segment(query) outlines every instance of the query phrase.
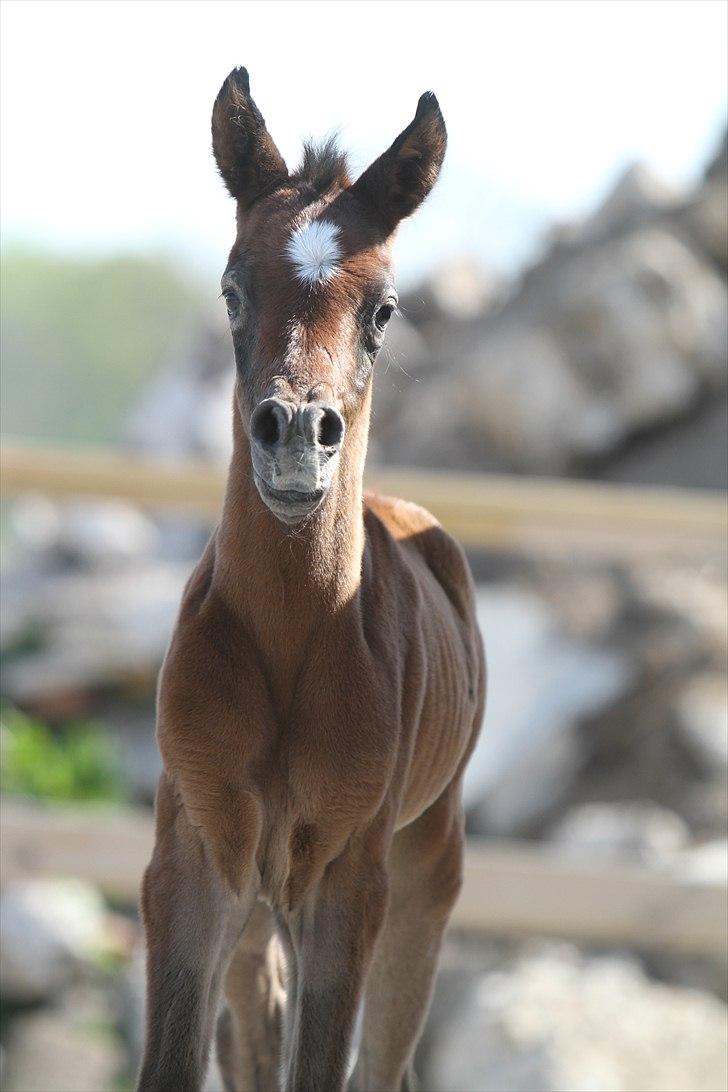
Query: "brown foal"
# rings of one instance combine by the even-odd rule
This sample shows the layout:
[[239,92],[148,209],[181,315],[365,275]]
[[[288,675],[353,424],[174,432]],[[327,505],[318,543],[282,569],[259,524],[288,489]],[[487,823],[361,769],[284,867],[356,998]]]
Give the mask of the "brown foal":
[[444,122],[434,95],[422,95],[413,121],[354,184],[334,143],[307,148],[299,171],[289,173],[250,94],[247,71],[238,68],[226,79],[213,108],[213,147],[219,170],[237,205],[237,235],[222,281],[235,350],[234,445],[222,518],[186,588],[158,689],[158,739],[164,763],[156,804],[156,846],[142,886],[148,953],[147,1042],[138,1088],[146,1092],[185,1092],[202,1087],[215,1022],[221,1067],[228,1090],[339,1092],[346,1086],[355,1024],[361,1009],[361,1039],[350,1088],[375,1092],[413,1088],[412,1057],[430,997],[441,938],[461,882],[463,835],[461,781],[482,720],[485,666],[475,618],[472,580],[462,550],[426,511],[408,502],[362,492],[374,362],[396,302],[390,250],[397,223],[416,209],[435,183],[447,145]]

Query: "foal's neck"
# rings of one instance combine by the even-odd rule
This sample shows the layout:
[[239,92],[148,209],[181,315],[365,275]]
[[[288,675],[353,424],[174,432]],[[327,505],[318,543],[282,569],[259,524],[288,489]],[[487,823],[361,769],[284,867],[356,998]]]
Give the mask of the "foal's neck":
[[276,519],[262,501],[255,486],[249,446],[236,406],[234,410],[234,443],[222,516],[216,538],[215,584],[231,607],[254,629],[262,628],[273,641],[281,626],[290,639],[291,630],[302,635],[321,624],[327,615],[333,617],[357,595],[361,580],[364,534],[362,492],[369,412],[349,429],[331,489],[321,506],[305,523],[290,528]]

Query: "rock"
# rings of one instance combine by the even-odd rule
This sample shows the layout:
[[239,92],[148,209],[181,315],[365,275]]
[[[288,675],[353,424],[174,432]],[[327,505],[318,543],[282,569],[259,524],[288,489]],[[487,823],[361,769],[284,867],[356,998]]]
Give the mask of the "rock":
[[235,364],[228,323],[224,314],[224,307],[220,306],[207,319],[190,345],[181,353],[176,354],[146,389],[131,414],[124,432],[125,441],[136,450],[152,455],[174,457],[197,457],[226,467],[232,450],[232,426],[231,421]]
[[728,829],[728,795],[726,791],[725,778],[707,781],[703,779],[690,781],[684,788],[679,801],[680,810],[693,829],[697,831],[704,837],[712,838]]
[[430,381],[412,389],[392,430],[388,457],[399,462],[479,468],[489,466],[543,473],[564,473],[589,461],[604,460],[633,435],[689,412],[703,391],[723,389],[726,384],[725,342],[727,334],[726,286],[713,268],[670,231],[654,226],[572,249],[565,256],[548,258],[536,269],[502,311],[472,326],[459,364],[443,366]]
[[9,511],[10,527],[19,547],[27,553],[36,554],[45,553],[51,550],[57,542],[60,532],[60,506],[42,494],[28,493],[15,499]]
[[492,586],[478,589],[478,617],[486,637],[489,668],[489,694],[484,731],[466,772],[465,801],[474,813],[474,823],[485,832],[515,834],[541,819],[564,797],[578,773],[583,757],[576,727],[580,718],[615,700],[629,684],[629,669],[621,657],[607,650],[592,648],[563,636],[545,604],[533,594],[517,588]]
[[399,427],[399,416],[401,407],[407,400],[412,389],[425,381],[432,371],[434,362],[431,351],[425,338],[418,328],[399,313],[390,323],[385,343],[376,363],[373,385],[371,426],[367,459],[370,465],[382,461],[385,451],[396,447],[396,437],[391,431]]
[[590,862],[609,861],[641,864],[652,867],[674,864],[675,858],[689,843],[689,831],[687,825],[678,815],[649,801],[634,801],[625,803],[595,803],[571,808],[549,833],[549,840],[562,855],[572,859]]
[[643,163],[634,163],[621,174],[603,202],[581,227],[581,238],[598,238],[626,228],[633,224],[648,221],[664,210],[674,207],[679,202],[679,194],[673,191]]
[[706,993],[650,982],[637,964],[624,958],[583,958],[570,946],[547,945],[526,956],[505,971],[484,976],[438,1030],[424,1086],[434,1092],[596,1092],[683,1092],[717,1092],[726,1083],[726,1006]]
[[403,315],[418,328],[427,328],[444,323],[471,319],[484,313],[501,295],[503,287],[497,276],[466,256],[459,256],[443,262],[427,279],[413,290],[404,294],[400,300],[400,309]]
[[667,483],[688,488],[712,489],[725,491],[728,487],[728,397],[719,395],[705,400],[692,414],[666,428],[648,432],[634,438],[623,451],[610,455],[608,463],[601,468],[601,476],[608,480],[637,484],[660,485]]
[[470,319],[483,313],[497,296],[500,289],[500,281],[492,274],[487,274],[483,268],[471,260],[461,257],[443,263],[433,274],[429,282],[434,302],[440,315],[457,320]]
[[81,881],[68,879],[19,882],[7,886],[0,896],[0,916],[2,920],[0,935],[0,989],[3,1000],[15,1003],[30,1003],[54,997],[74,980],[82,966],[104,945],[104,904],[96,888]]
[[95,567],[113,565],[123,562],[134,562],[153,553],[157,538],[154,524],[133,505],[122,501],[106,500],[100,501],[77,502],[63,506],[60,515],[59,535],[55,547],[62,555],[81,567]]
[[[555,612],[561,633],[617,651],[629,666],[630,685],[618,698],[580,721],[578,737],[586,757],[578,779],[562,802],[558,817],[575,805],[600,801],[623,802],[648,800],[685,820],[695,837],[710,838],[724,830],[726,795],[716,766],[712,771],[689,750],[680,728],[679,709],[683,694],[695,678],[719,673],[726,656],[726,588],[719,562],[696,565],[694,559],[677,560],[652,553],[602,570],[609,577],[600,593],[597,581],[593,606],[589,568],[569,560],[535,567],[529,579]],[[553,824],[557,815],[547,816]]]
[[593,453],[611,447],[619,433],[619,424],[605,403],[590,403],[588,391],[573,372],[559,344],[547,328],[534,327],[519,329],[509,327],[492,335],[463,366],[468,372],[456,383],[451,376],[439,376],[415,392],[402,409],[396,432],[400,450],[398,462],[437,466],[482,466],[493,450],[505,466],[521,469],[537,467],[541,472],[555,474],[564,470],[571,457],[587,443]]
[[121,501],[76,502],[62,508],[57,549],[79,565],[90,567],[117,563],[121,561],[135,561],[152,553],[156,543],[156,532],[153,523],[132,505]]
[[155,675],[161,663],[178,609],[180,596],[190,571],[190,562],[171,563],[147,559],[106,571],[36,574],[29,587],[23,580],[3,576],[3,607],[14,616],[14,630],[38,632],[43,636],[38,647],[8,663],[4,671],[4,692],[19,705],[41,703],[44,696],[73,688],[87,689]]
[[678,217],[678,221],[690,234],[696,243],[713,258],[722,274],[726,276],[728,263],[728,129],[724,134],[721,142],[705,171],[703,184],[686,204]]
[[701,673],[690,681],[680,695],[677,710],[677,727],[680,737],[695,759],[707,773],[724,774],[728,768],[728,683],[724,672]]
[[576,255],[553,284],[553,321],[575,367],[595,391],[603,390],[619,409],[626,429],[647,425],[685,406],[693,384],[703,381],[725,385],[726,290],[718,276],[672,233],[656,228],[644,228]]
[[124,784],[128,786],[133,802],[152,806],[155,798],[159,777],[162,771],[162,764],[155,733],[155,712],[151,697],[146,708],[136,706],[132,708],[117,704],[104,711],[103,720],[106,730],[116,742],[119,766],[123,775]]
[[76,991],[66,998],[61,1005],[19,1017],[12,1023],[8,1039],[7,1075],[1,1087],[8,1092],[96,1092],[117,1088],[126,1068],[123,1050],[112,1026],[112,1017],[108,1010],[105,999],[98,991]]
[[54,505],[42,498],[31,497],[18,499],[11,511],[12,530],[21,546],[44,557],[47,563],[53,558],[83,568],[95,568],[135,561],[152,553],[157,545],[157,533],[154,523],[132,504],[117,500],[83,500]]
[[728,188],[725,177],[709,179],[686,205],[675,221],[690,235],[695,244],[712,258],[720,271],[725,272],[728,261]]
[[680,855],[677,864],[681,876],[691,883],[728,884],[728,840],[723,838],[708,841],[700,845],[688,849]]
[[722,672],[728,647],[728,589],[722,565],[682,565],[658,562],[653,557],[640,564],[634,563],[631,571],[634,593],[642,603],[661,615],[683,620],[698,637],[703,647],[703,658],[710,649]]
[[719,180],[725,182],[728,177],[728,129],[726,129],[714,154],[705,169],[705,180]]
[[532,568],[530,581],[556,617],[560,631],[581,643],[602,645],[610,642],[626,611],[632,608],[629,583],[620,563],[597,562],[586,560],[579,562],[571,556],[567,564],[559,560],[540,559]]

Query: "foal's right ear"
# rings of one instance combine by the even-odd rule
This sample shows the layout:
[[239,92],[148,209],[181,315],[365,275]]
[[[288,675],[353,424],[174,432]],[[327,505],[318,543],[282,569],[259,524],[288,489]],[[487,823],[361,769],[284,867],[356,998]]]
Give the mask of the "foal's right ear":
[[243,66],[233,70],[222,85],[214,104],[212,115],[212,138],[213,150],[219,171],[232,197],[238,201],[241,208],[246,209],[259,197],[285,183],[289,177],[286,165],[266,128],[264,119],[250,95],[248,72]]

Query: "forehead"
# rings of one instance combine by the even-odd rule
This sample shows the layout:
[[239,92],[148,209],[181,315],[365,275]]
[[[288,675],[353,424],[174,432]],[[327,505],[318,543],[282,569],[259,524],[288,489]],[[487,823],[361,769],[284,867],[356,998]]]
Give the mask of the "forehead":
[[248,287],[264,290],[267,298],[279,303],[284,299],[306,309],[323,300],[355,303],[370,294],[379,294],[394,283],[389,243],[345,190],[335,197],[310,199],[295,190],[282,191],[263,201],[240,220],[236,242],[230,256],[227,270],[248,282]]

